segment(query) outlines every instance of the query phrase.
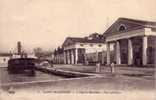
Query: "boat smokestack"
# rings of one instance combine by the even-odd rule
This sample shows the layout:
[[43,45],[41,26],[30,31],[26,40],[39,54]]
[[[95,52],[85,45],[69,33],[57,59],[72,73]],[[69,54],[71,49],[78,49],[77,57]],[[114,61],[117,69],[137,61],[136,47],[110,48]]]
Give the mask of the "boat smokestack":
[[22,46],[21,48],[21,42],[19,40],[17,43],[18,55],[21,55],[21,50]]

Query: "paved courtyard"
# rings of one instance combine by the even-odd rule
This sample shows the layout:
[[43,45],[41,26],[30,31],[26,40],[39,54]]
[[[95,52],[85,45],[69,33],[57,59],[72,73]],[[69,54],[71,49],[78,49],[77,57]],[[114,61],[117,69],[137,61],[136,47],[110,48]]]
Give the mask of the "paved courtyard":
[[[155,94],[154,96],[155,90],[155,68],[150,67],[150,68],[130,67],[115,67],[115,73],[113,74],[110,73],[110,68],[108,67],[102,66],[101,71],[102,72],[96,72],[96,66],[92,66],[72,65],[54,65],[54,68],[59,69],[73,71],[88,73],[93,73],[97,75],[95,76],[79,78],[64,78],[66,79],[58,78],[54,80],[53,74],[50,78],[48,73],[48,75],[44,74],[43,77],[38,76],[34,79],[38,79],[38,81],[30,82],[27,83],[10,85],[2,87],[3,89],[0,93],[8,93],[11,87],[14,92],[15,92],[15,96],[20,98],[20,96],[16,94],[27,93],[31,95],[33,93],[41,94],[44,93],[46,94],[55,93],[63,94],[66,93],[91,94],[103,94],[106,96],[111,95],[109,94],[119,97],[122,95],[129,95],[126,97],[132,97],[130,96],[136,93],[139,95],[137,95],[139,99],[143,96],[140,95],[143,95],[148,94],[141,100],[145,100],[148,98],[152,99],[155,98]],[[29,79],[32,80],[33,78]],[[27,80],[29,80],[28,77]],[[4,96],[7,94],[3,95]],[[8,100],[10,99],[9,97]]]
[[[91,66],[73,65],[54,65],[54,68],[59,69],[73,71],[88,73],[93,73],[99,75],[97,76],[86,77],[80,78],[73,78],[67,79],[69,78],[64,79],[60,78],[49,77],[50,75],[43,75],[44,77],[40,77],[36,76],[36,78],[30,78],[26,80],[30,80],[34,81],[31,85],[24,84],[19,86],[14,85],[14,88],[15,86],[17,90],[22,90],[22,89],[26,90],[31,89],[29,90],[37,90],[35,91],[47,89],[55,90],[53,89],[64,90],[107,90],[111,89],[116,90],[128,90],[126,91],[133,90],[154,90],[155,88],[155,76],[154,71],[155,73],[155,68],[150,67],[150,68],[130,67],[115,67],[115,71],[114,74],[111,74],[110,72],[110,68],[108,67],[102,66],[101,71],[102,72],[96,72],[96,66]],[[5,79],[1,80],[2,83]],[[36,79],[37,79],[36,83],[35,81]],[[20,76],[16,77],[19,78],[19,77]],[[47,79],[46,76],[47,76],[48,76]],[[16,79],[15,76],[14,79]],[[34,79],[35,79],[35,80],[31,80]],[[42,83],[39,82],[41,81]]]
[[[154,80],[155,78],[155,72],[156,68],[154,67],[141,67],[131,66],[133,67],[125,66],[118,66],[114,67],[115,69],[115,70],[114,74],[118,75],[131,76],[131,77],[144,78]],[[111,70],[109,66],[101,66],[101,70],[100,72],[96,72],[96,68],[98,67],[94,66],[90,66],[76,65],[75,65],[54,65],[54,68],[59,69],[73,71],[75,71],[87,73],[96,73],[102,75],[106,75],[111,74]]]

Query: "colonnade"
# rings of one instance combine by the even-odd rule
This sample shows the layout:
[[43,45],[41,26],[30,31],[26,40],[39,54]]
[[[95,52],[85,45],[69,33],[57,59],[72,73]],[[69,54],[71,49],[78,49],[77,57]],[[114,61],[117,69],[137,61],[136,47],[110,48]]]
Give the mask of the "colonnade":
[[69,50],[64,50],[64,63],[67,64],[77,64],[78,58],[78,49],[67,49]]
[[[142,39],[142,63],[143,65],[147,65],[147,52],[148,44],[147,46],[148,42],[148,37],[147,36],[143,36]],[[134,55],[133,54],[133,49],[136,49],[134,48],[133,48],[132,39],[130,38],[128,38],[128,65],[132,65],[133,63],[134,56],[133,58]],[[117,40],[115,41],[113,41],[113,43],[115,42],[115,54],[116,58],[115,61],[116,59],[116,64],[121,64],[121,54],[122,50],[121,52],[120,47],[121,49],[119,40]],[[110,45],[112,42],[107,42],[106,44],[107,52],[107,64],[109,65],[111,63],[110,56]]]

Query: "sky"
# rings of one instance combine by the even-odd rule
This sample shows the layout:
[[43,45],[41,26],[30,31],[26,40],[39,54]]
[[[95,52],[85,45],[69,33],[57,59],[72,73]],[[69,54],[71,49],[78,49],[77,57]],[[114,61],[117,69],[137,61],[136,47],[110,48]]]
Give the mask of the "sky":
[[17,41],[21,41],[23,48],[27,51],[32,51],[33,48],[40,47],[47,50],[52,50],[57,47],[62,45],[66,37],[82,37],[87,36],[92,33],[97,32],[101,34],[115,21],[120,17],[132,18],[137,19],[152,21],[156,21],[156,0],[0,0],[0,52],[6,52],[15,50],[16,48]]

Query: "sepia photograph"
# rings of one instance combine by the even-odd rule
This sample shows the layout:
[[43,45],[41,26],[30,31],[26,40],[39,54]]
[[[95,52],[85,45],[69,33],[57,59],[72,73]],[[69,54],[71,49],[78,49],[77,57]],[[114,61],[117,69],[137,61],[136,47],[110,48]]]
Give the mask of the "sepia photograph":
[[156,73],[155,75],[156,67],[156,0],[0,0],[0,100],[70,100],[84,100],[88,99],[93,100],[156,100]]

